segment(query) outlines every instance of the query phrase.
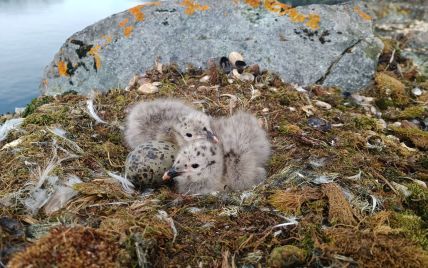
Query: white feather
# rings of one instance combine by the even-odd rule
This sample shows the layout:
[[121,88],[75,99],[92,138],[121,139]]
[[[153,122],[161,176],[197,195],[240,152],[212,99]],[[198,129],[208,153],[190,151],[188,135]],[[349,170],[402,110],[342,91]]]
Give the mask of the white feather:
[[173,219],[170,217],[169,216],[166,211],[162,210],[159,210],[157,215],[159,219],[166,221],[170,226],[173,232],[173,239],[172,243],[174,243],[176,238],[178,234],[178,232],[175,226]]
[[284,227],[292,225],[296,225],[298,224],[297,217],[292,216],[285,219],[289,222],[287,222],[273,226],[273,228],[277,228]]
[[107,174],[112,178],[116,180],[121,183],[121,185],[124,191],[128,193],[133,193],[134,191],[134,185],[125,177],[123,177],[119,175],[113,173],[109,171],[107,171]]
[[3,125],[0,126],[0,142],[6,139],[6,138],[10,131],[11,131],[20,127],[24,121],[24,118],[13,118],[15,119],[10,119],[6,121]]
[[69,200],[73,198],[78,193],[72,187],[74,184],[83,182],[81,180],[81,179],[76,176],[72,175],[68,177],[68,178],[64,185],[58,186],[54,193],[52,195],[49,199],[44,207],[44,210],[47,215],[51,214],[59,210],[65,206]]
[[74,150],[79,153],[82,154],[84,153],[84,150],[75,142],[71,140],[66,137],[66,131],[60,128],[56,128],[52,129],[51,128],[47,128],[49,132],[64,140],[69,143]]
[[94,107],[94,100],[95,99],[91,98],[87,100],[87,108],[90,116],[98,123],[108,124],[107,123],[107,122],[101,119],[97,114]]
[[33,214],[34,214],[43,206],[44,206],[48,199],[49,198],[47,190],[43,189],[35,189],[31,194],[24,202],[25,207]]

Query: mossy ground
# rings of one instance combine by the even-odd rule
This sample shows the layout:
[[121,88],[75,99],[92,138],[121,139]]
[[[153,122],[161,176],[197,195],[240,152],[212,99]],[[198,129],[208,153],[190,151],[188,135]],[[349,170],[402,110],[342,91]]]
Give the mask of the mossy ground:
[[[7,205],[0,205],[1,227],[0,243],[2,263],[12,258],[11,267],[33,266],[42,267],[52,263],[85,267],[94,264],[109,266],[127,266],[184,267],[188,266],[231,267],[245,264],[260,267],[289,264],[288,259],[307,266],[347,266],[358,265],[370,267],[422,267],[428,265],[428,241],[426,229],[428,225],[428,190],[415,182],[428,180],[426,131],[402,126],[386,127],[365,107],[342,95],[335,88],[310,87],[306,93],[298,91],[269,72],[263,72],[254,83],[228,82],[225,75],[212,69],[207,71],[213,78],[210,84],[198,81],[207,73],[192,69],[182,74],[172,65],[160,73],[154,70],[148,73],[150,80],[162,82],[159,93],[145,96],[136,91],[112,90],[95,98],[97,114],[109,124],[98,124],[87,114],[86,97],[70,94],[33,101],[25,114],[26,118],[22,128],[12,132],[0,147],[21,138],[21,144],[0,151],[0,199],[9,201]],[[124,174],[124,165],[128,150],[124,145],[121,131],[127,107],[133,103],[166,96],[184,99],[213,116],[226,115],[238,109],[249,110],[261,119],[273,145],[273,154],[268,168],[269,176],[266,182],[245,193],[223,193],[205,196],[182,196],[164,186],[147,195],[125,193],[105,172],[110,171]],[[41,210],[32,216],[21,201],[30,193],[25,190],[29,183],[35,183],[34,169],[46,166],[55,145],[58,149],[58,157],[75,156],[57,165],[50,173],[62,179],[72,173],[84,181],[74,186],[78,193],[63,209],[48,216]],[[403,119],[411,120],[425,113],[421,103],[411,96],[409,89],[417,83],[415,79],[401,79],[390,67],[387,74],[381,59],[376,86],[366,94],[375,98],[374,103],[384,100],[391,100],[382,110],[394,110],[395,114],[384,118],[387,124]],[[34,238],[29,230],[42,226],[55,226],[46,237]],[[311,106],[317,100],[328,102],[334,107],[328,110]],[[62,139],[51,132],[56,127],[65,129],[67,139]],[[318,118],[325,122],[324,129],[308,123],[310,118]],[[290,216],[296,216],[298,223],[283,227],[275,226],[288,221]],[[396,184],[407,187],[411,194],[405,198]],[[170,221],[162,217],[163,210],[173,221],[176,235]],[[16,229],[6,227],[8,222],[17,222]],[[85,254],[92,256],[78,262],[73,260],[84,258]],[[253,98],[255,89],[261,94]],[[77,252],[70,249],[74,246],[78,247]]]

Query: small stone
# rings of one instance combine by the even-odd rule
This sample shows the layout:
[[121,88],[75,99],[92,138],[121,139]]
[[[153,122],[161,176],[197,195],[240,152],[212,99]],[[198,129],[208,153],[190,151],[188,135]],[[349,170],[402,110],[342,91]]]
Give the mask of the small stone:
[[242,62],[244,61],[243,57],[240,53],[236,52],[231,52],[229,55],[228,60],[229,58],[230,63],[234,66],[236,66],[236,62],[240,61]]
[[415,96],[421,96],[423,92],[422,91],[420,88],[417,87],[412,89],[412,94]]
[[240,75],[238,79],[244,82],[253,82],[255,78],[253,74],[249,73],[244,73]]
[[157,86],[156,86],[151,83],[147,83],[142,85],[138,88],[138,91],[144,94],[153,94],[159,92],[159,90]]
[[329,110],[330,109],[333,107],[328,103],[321,101],[317,101],[316,100],[315,105],[318,107]]
[[210,76],[208,75],[206,75],[202,77],[199,81],[199,82],[204,83],[208,83],[210,79]]
[[269,108],[265,108],[261,111],[264,113],[268,113],[269,112]]
[[259,75],[260,73],[260,68],[258,64],[252,64],[254,65],[250,65],[246,70],[246,72],[253,74],[255,76]]
[[274,87],[269,87],[269,91],[276,92],[280,91],[277,89],[279,88]]

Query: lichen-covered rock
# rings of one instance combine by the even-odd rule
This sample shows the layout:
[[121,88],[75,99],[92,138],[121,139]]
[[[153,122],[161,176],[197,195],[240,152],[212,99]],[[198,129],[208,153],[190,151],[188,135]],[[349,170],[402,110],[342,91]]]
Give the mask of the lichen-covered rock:
[[125,164],[127,176],[138,189],[142,190],[147,187],[159,186],[162,182],[162,176],[166,170],[172,167],[178,148],[174,144],[164,141],[150,141],[137,146],[128,156]]
[[248,64],[258,63],[262,69],[269,69],[277,72],[284,80],[304,85],[318,83],[339,87],[345,90],[355,91],[365,86],[371,81],[382,45],[373,35],[371,17],[353,2],[336,5],[312,5],[293,8],[276,0],[177,0],[172,1],[145,3],[100,21],[71,36],[61,48],[45,71],[41,87],[44,94],[52,95],[72,90],[82,93],[86,93],[93,89],[106,90],[118,87],[125,87],[134,75],[145,71],[154,65],[156,60],[160,63],[176,63],[183,68],[189,63],[198,67],[206,64],[207,59],[227,55],[234,50],[243,54]]

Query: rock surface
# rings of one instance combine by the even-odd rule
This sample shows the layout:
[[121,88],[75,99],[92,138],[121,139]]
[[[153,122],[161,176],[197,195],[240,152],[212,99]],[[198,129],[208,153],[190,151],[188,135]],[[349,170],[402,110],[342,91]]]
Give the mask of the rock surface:
[[413,60],[423,75],[428,76],[428,0],[415,0],[411,1],[397,0],[393,1],[383,0],[365,0],[376,16],[375,32],[380,36],[390,38],[401,41],[405,46],[401,53],[404,56]]
[[135,74],[144,72],[155,64],[156,59],[162,63],[177,63],[183,68],[189,63],[197,67],[206,66],[207,59],[227,55],[234,50],[243,54],[248,64],[258,63],[262,69],[268,69],[276,72],[286,81],[304,85],[317,83],[339,87],[343,90],[354,91],[362,88],[370,83],[376,67],[378,56],[382,49],[382,42],[373,36],[371,17],[353,2],[336,5],[312,5],[293,8],[274,0],[180,0],[175,1],[146,3],[100,21],[71,36],[61,48],[45,71],[41,89],[44,94],[53,95],[72,90],[82,93],[87,93],[92,89],[105,90],[119,87],[124,88]]

